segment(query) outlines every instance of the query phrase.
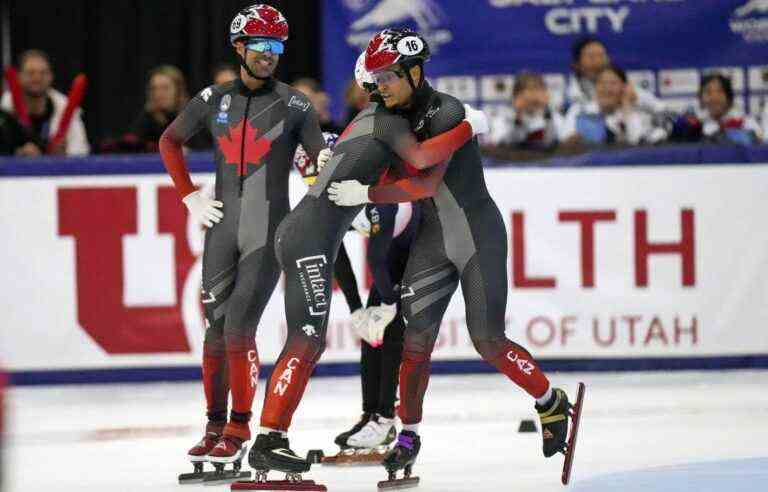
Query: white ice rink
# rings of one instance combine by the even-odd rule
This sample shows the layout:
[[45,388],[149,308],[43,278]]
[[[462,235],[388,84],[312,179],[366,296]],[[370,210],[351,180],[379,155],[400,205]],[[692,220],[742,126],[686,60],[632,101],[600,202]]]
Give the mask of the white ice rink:
[[[768,371],[672,373],[553,375],[553,382],[574,391],[576,380],[586,381],[588,388],[571,491],[685,491],[752,492],[768,490]],[[67,491],[88,492],[201,490],[202,485],[176,485],[176,474],[192,470],[183,455],[199,438],[202,428],[202,391],[199,383],[14,388],[9,393],[11,420],[6,472],[6,489],[12,492]],[[532,491],[539,492],[563,490],[559,482],[562,458],[543,459],[539,434],[519,434],[516,429],[521,418],[534,418],[531,400],[504,378],[496,375],[434,376],[426,400],[422,451],[414,471],[421,479],[420,491]],[[320,447],[333,452],[332,437],[352,424],[359,412],[359,381],[355,378],[314,378],[296,415],[290,437],[297,452]],[[314,468],[309,477],[327,485],[330,492],[373,491],[384,474],[381,468]],[[205,490],[229,490],[228,486],[216,486]]]

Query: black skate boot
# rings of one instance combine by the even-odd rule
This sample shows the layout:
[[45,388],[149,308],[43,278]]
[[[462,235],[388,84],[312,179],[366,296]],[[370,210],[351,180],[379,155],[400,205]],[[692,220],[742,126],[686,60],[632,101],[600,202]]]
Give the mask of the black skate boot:
[[561,389],[557,388],[553,388],[551,400],[543,405],[536,404],[535,407],[539,415],[542,429],[543,445],[543,455],[548,458],[559,452],[565,453],[566,449],[566,440],[568,436],[568,423],[571,405],[565,392]]
[[[412,468],[420,449],[420,437],[415,432],[404,430],[399,434],[397,442],[395,446],[384,459],[383,464],[388,473],[388,480],[379,482],[378,487],[380,490],[409,488],[417,486],[419,482],[419,477],[411,477]],[[400,479],[397,478],[397,471],[402,469],[404,472],[404,477]]]
[[361,430],[372,418],[373,414],[369,413],[363,413],[359,421],[350,429],[338,435],[334,440],[335,444],[339,446],[342,450],[348,448],[347,440],[351,435],[355,434]]
[[291,476],[300,474],[309,471],[310,467],[310,463],[305,459],[297,455],[290,449],[288,439],[278,432],[271,432],[268,434],[259,434],[249,454],[249,463],[257,472],[261,471],[276,470],[284,472]]

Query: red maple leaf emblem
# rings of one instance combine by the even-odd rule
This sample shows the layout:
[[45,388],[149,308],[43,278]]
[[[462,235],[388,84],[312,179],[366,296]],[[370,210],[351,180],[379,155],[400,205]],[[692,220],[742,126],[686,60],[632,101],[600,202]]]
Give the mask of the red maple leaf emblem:
[[[271,141],[262,136],[257,139],[257,135],[261,130],[253,126],[246,118],[237,123],[234,127],[230,127],[228,134],[219,136],[217,140],[226,164],[236,166],[240,177],[247,175],[248,165],[259,166],[262,162],[262,158],[270,151],[271,145]],[[245,127],[245,135],[242,134]]]

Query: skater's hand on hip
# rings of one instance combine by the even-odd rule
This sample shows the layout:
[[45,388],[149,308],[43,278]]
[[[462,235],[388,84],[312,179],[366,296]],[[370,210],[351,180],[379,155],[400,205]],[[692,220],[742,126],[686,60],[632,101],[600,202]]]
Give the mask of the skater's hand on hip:
[[370,345],[377,347],[382,345],[384,336],[385,330],[395,317],[397,312],[397,308],[396,304],[389,304],[383,303],[379,306],[374,306],[366,308],[368,319],[368,330],[369,332],[367,340]]
[[487,117],[483,111],[477,110],[466,104],[464,104],[465,112],[465,119],[470,125],[472,129],[472,135],[475,136],[487,133],[490,129]]
[[220,209],[223,207],[223,203],[212,199],[204,195],[199,190],[189,194],[183,198],[183,202],[186,206],[190,215],[195,222],[200,223],[207,227],[212,227],[215,223],[219,223],[223,217],[223,213]]
[[317,158],[317,167],[319,173],[323,168],[331,158],[333,156],[333,152],[329,148],[325,148],[320,151]]
[[328,195],[330,200],[339,206],[354,206],[369,203],[368,192],[369,186],[363,185],[359,182],[355,180],[346,180],[344,181],[331,183],[328,189]]

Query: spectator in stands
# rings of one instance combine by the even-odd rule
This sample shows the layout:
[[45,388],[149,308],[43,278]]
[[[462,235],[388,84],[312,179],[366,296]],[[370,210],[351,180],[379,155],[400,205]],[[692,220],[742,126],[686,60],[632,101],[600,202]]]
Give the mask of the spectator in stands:
[[[566,90],[566,99],[569,105],[593,102],[596,97],[596,85],[597,77],[611,62],[607,49],[603,43],[594,37],[584,37],[575,42],[572,47],[572,68],[574,75],[571,79]],[[641,110],[656,114],[662,113],[665,109],[664,103],[653,94],[641,88],[637,88],[628,83],[624,94],[627,102],[638,106]]]
[[640,110],[627,96],[628,82],[625,72],[620,68],[610,65],[601,70],[596,77],[595,92],[596,96],[594,101],[575,104],[569,110],[560,131],[560,140],[569,144],[578,143],[593,145],[622,144],[626,145],[653,144],[666,140],[667,133],[661,126],[654,115]]
[[734,106],[734,91],[730,78],[718,73],[703,76],[699,90],[699,96],[700,110],[694,119],[690,119],[690,124],[701,129],[701,137],[706,141],[748,145],[756,143],[762,140],[762,131],[756,119],[744,114],[744,112]]
[[27,131],[23,128],[13,115],[0,109],[0,155],[34,156],[38,156],[43,153],[42,148],[33,142],[31,137]]
[[239,77],[239,72],[237,68],[233,65],[228,63],[222,63],[214,67],[212,74],[212,80],[215,85],[219,85],[235,80]]
[[512,111],[507,113],[493,124],[487,143],[530,149],[551,149],[557,144],[558,131],[562,123],[562,117],[557,113],[550,110],[550,96],[544,78],[538,73],[521,72],[516,76],[513,88],[512,103]]
[[[29,50],[22,53],[19,60],[19,84],[21,88],[24,102],[31,121],[31,126],[27,129],[37,149],[46,149],[50,138],[54,135],[57,130],[67,103],[67,97],[51,87],[54,77],[50,60],[47,54],[39,50]],[[63,142],[52,150],[52,154],[63,155],[87,155],[90,150],[82,117],[81,110],[77,108],[66,137]],[[11,94],[6,92],[0,101],[0,106],[3,110],[15,113],[12,100]],[[34,151],[31,146],[26,146],[23,155],[34,155]]]
[[343,129],[333,121],[330,111],[330,97],[322,88],[317,80],[310,78],[301,78],[292,83],[293,87],[306,95],[312,104],[317,114],[320,125],[322,131],[339,134]]
[[349,82],[345,91],[345,101],[346,107],[344,121],[344,125],[345,127],[356,117],[358,113],[368,105],[369,101],[369,96],[367,92],[358,85],[354,78]]
[[[129,133],[124,135],[120,146],[122,151],[157,152],[159,138],[167,127],[175,118],[179,112],[186,104],[189,99],[185,77],[179,69],[170,65],[162,65],[155,68],[150,72],[146,89],[146,102],[144,108],[135,120]],[[210,146],[210,139],[205,137],[203,131],[185,143],[185,146],[194,149],[204,149]]]

